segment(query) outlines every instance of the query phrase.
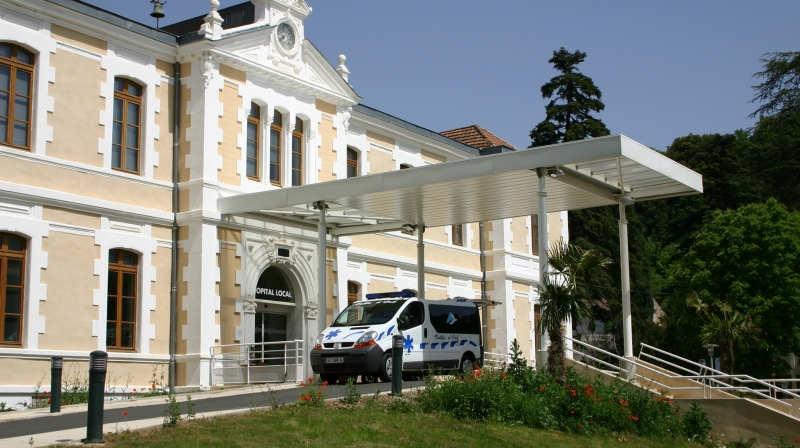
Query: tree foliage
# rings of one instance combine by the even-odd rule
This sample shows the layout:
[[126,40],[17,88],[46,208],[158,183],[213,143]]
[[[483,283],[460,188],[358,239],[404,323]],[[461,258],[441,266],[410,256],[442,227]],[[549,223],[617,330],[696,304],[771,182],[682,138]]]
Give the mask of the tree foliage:
[[794,118],[800,113],[800,52],[775,52],[765,54],[760,60],[764,66],[764,70],[756,73],[753,77],[763,79],[762,83],[752,87],[756,92],[752,102],[762,103],[760,107],[749,116],[755,117],[773,116],[777,119]]
[[[763,371],[774,367],[777,356],[800,352],[800,290],[800,213],[790,211],[773,198],[762,204],[751,204],[735,210],[717,211],[697,236],[682,265],[676,266],[673,275],[678,295],[683,297],[695,290],[700,300],[707,303],[718,302],[730,307],[733,312],[745,314],[752,310],[755,324],[763,330],[763,340],[756,357],[749,357],[746,363],[749,371],[766,375],[779,372]],[[673,330],[685,332],[693,322],[697,329],[703,327],[690,317]],[[690,332],[702,339],[703,335],[695,330]],[[677,315],[681,314],[680,309],[674,309]]]
[[579,72],[576,66],[585,60],[587,54],[579,51],[571,53],[561,46],[561,49],[553,52],[553,56],[549,61],[561,74],[553,78],[541,87],[542,98],[551,99],[546,108],[546,118],[530,132],[533,147],[608,135],[609,131],[601,120],[594,118],[590,113],[602,111],[605,107],[601,100],[602,94],[591,78]]
[[551,345],[548,351],[548,370],[554,377],[564,379],[566,374],[566,366],[564,356],[564,346],[563,323],[569,319],[573,322],[578,322],[590,313],[590,292],[583,282],[587,273],[603,268],[609,264],[610,260],[590,250],[586,250],[574,244],[570,244],[561,239],[548,250],[548,271],[539,287],[539,300],[541,307],[540,325],[547,330],[551,340]]

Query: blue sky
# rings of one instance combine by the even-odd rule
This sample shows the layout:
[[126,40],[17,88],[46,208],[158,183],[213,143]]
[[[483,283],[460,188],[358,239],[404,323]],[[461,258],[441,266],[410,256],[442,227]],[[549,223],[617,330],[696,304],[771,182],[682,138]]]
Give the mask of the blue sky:
[[[477,123],[522,149],[530,144],[529,131],[544,118],[544,104],[539,87],[557,74],[546,61],[562,46],[571,51],[580,50],[589,54],[580,71],[591,77],[602,92],[606,110],[598,115],[613,133],[621,133],[662,151],[676,138],[687,134],[727,133],[754,125],[747,117],[757,106],[750,104],[754,73],[761,69],[760,56],[771,51],[800,51],[800,4],[797,0],[743,1],[650,1],[514,0],[489,2],[472,0],[403,1],[353,0],[307,0],[314,10],[306,23],[306,35],[335,65],[338,54],[346,54],[352,87],[364,98],[363,103],[437,132]],[[149,0],[83,0],[147,25],[155,25]],[[209,12],[208,0],[168,0],[164,25]],[[243,0],[221,0],[223,8]]]

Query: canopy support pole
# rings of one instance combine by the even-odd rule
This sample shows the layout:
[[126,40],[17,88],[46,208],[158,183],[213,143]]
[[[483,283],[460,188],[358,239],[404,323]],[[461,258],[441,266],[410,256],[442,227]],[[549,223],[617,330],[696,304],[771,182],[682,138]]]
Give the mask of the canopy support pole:
[[[486,271],[485,248],[485,228],[484,223],[482,220],[479,224],[479,239],[481,275],[481,299],[485,302],[487,298],[486,287]],[[482,328],[481,351],[481,366],[483,366],[485,362],[485,349],[488,342],[488,306],[483,306],[482,311]]]
[[[624,201],[619,201],[619,227],[620,249],[621,284],[622,294],[623,328],[624,350],[624,358],[632,360],[633,356],[632,331],[632,322],[630,298],[629,246],[628,241],[626,210]],[[629,380],[633,378],[633,371],[627,375]]]
[[320,333],[326,328],[327,310],[327,299],[326,295],[327,285],[326,273],[327,269],[327,235],[326,216],[325,211],[327,207],[324,201],[319,201],[315,204],[319,211],[318,238],[319,257],[318,264],[318,298],[319,316],[318,321]]
[[[546,177],[545,170],[541,168],[537,169],[538,181],[538,213],[537,217],[538,223],[538,241],[539,281],[542,286],[545,280],[548,266],[548,252],[547,204]],[[549,338],[546,330],[543,330],[539,339],[536,355],[536,362],[537,368],[542,368],[546,365],[547,359],[547,351],[549,344]]]
[[417,236],[418,240],[417,249],[417,266],[418,286],[417,297],[421,299],[425,299],[425,281],[424,258],[425,253],[424,244],[424,233],[425,227],[420,223],[417,227]]

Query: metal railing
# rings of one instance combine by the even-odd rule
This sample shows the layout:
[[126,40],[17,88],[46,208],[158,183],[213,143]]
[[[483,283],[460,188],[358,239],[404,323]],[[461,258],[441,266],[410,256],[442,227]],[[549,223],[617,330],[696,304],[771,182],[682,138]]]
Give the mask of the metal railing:
[[249,344],[232,344],[212,346],[210,350],[211,358],[210,367],[211,385],[249,384],[254,383],[279,382],[286,382],[290,381],[299,382],[303,380],[304,354],[303,340],[292,340]]
[[[484,352],[484,359],[483,366],[484,368],[497,369],[503,368],[511,364],[511,355],[492,352]],[[531,367],[535,366],[534,360],[523,358],[526,360],[526,364]]]
[[[751,394],[779,405],[784,409],[788,407],[787,415],[794,416],[797,407],[793,404],[782,400],[776,397],[781,396],[792,399],[799,399],[800,395],[789,389],[782,388],[770,383],[775,382],[784,382],[789,381],[780,379],[762,380],[743,374],[728,374],[705,365],[698,363],[646,344],[641,344],[638,360],[646,359],[648,363],[669,367],[691,374],[673,376],[677,378],[690,379],[700,382],[703,386],[704,398],[711,398],[713,390],[718,390],[730,393],[735,392],[742,394]],[[745,386],[745,384],[754,384],[754,387]],[[662,375],[669,376],[662,372]]]
[[[600,365],[627,380],[638,380],[649,385],[656,385],[669,393],[680,390],[703,390],[703,398],[711,398],[714,390],[744,394],[751,394],[776,404],[790,416],[794,416],[796,408],[794,404],[772,397],[780,393],[792,398],[800,398],[800,396],[791,392],[746,375],[730,375],[648,345],[643,343],[638,358],[627,359],[616,354],[592,346],[581,341],[565,338],[574,344],[572,350],[574,359],[596,368]],[[676,386],[666,384],[682,380],[691,380],[698,386]],[[690,374],[675,374],[667,370],[662,366],[668,366]],[[766,387],[766,394],[764,389],[753,389],[742,384],[753,383]],[[646,349],[671,358],[670,362],[655,355],[646,353]],[[697,372],[678,363],[699,368]],[[652,372],[654,376],[647,376],[641,373],[642,370],[646,372]],[[731,384],[726,383],[722,380],[729,380]],[[656,375],[662,380],[657,382]],[[598,355],[602,355],[606,359],[601,359]],[[648,358],[647,362],[641,359]]]

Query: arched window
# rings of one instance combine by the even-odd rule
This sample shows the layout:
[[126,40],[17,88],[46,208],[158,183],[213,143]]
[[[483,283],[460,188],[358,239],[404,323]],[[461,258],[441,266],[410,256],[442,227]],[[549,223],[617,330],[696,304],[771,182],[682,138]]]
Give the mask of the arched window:
[[251,103],[250,113],[247,120],[247,136],[246,173],[247,177],[258,182],[259,178],[260,159],[259,157],[260,149],[260,131],[259,131],[261,115],[261,109],[257,104]]
[[359,300],[358,299],[359,295],[359,284],[354,282],[347,282],[348,292],[348,306]]
[[464,246],[463,229],[463,224],[457,224],[452,226],[452,241],[454,245],[460,246]]
[[275,110],[270,128],[270,152],[269,159],[270,163],[269,172],[269,178],[271,183],[277,186],[281,186],[281,161],[282,141],[281,137],[282,129],[282,115],[279,111]]
[[115,78],[114,87],[114,93],[112,151],[112,160],[111,165],[113,169],[139,174],[141,138],[142,86],[123,78]]
[[358,176],[358,153],[355,149],[347,148],[347,177],[349,178]]
[[260,276],[258,280],[254,297],[257,300],[264,300],[276,302],[283,302],[294,303],[295,299],[291,283],[286,275],[278,267],[272,266],[266,269]]
[[33,81],[34,55],[15,45],[5,43],[0,45],[0,143],[26,149],[30,149],[31,118],[32,114]]
[[302,185],[302,152],[304,128],[304,123],[300,118],[296,118],[295,127],[292,134],[292,186],[297,186]]
[[22,345],[22,333],[24,302],[24,286],[26,255],[26,241],[18,236],[0,232],[0,334],[2,338],[0,345]]
[[106,344],[108,349],[123,350],[135,350],[138,283],[138,255],[127,251],[114,249],[109,252],[107,307],[107,327]]
[[539,241],[538,232],[539,228],[538,221],[538,215],[531,215],[531,222],[532,236],[531,240],[532,244],[531,245],[532,255],[539,255]]

